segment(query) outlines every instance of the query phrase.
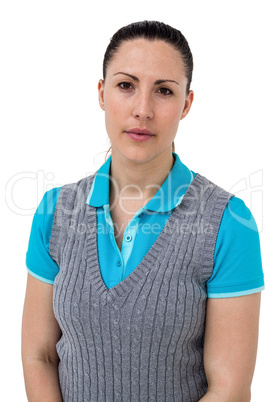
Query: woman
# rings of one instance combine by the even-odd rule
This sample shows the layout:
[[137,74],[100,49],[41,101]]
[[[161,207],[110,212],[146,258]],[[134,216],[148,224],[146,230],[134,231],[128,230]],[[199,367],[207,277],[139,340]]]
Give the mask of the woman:
[[186,39],[178,30],[159,22],[143,21],[122,28],[113,36],[104,56],[103,78],[98,85],[100,107],[105,111],[106,128],[111,142],[111,156],[96,173],[74,184],[54,189],[46,193],[34,217],[27,255],[28,278],[22,327],[22,354],[26,389],[29,401],[214,401],[249,401],[257,347],[260,293],[264,285],[258,234],[252,215],[242,201],[186,167],[174,151],[174,141],[179,123],[189,112],[193,101],[193,92],[190,88],[193,65],[192,55]]

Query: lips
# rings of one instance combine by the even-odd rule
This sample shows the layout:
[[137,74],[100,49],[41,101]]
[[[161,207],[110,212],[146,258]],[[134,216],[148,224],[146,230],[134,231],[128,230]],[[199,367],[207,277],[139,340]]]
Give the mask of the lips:
[[147,135],[152,136],[154,135],[150,130],[146,129],[134,128],[132,128],[126,131],[129,134],[134,133],[132,134]]
[[132,128],[128,130],[127,129],[126,133],[131,141],[135,141],[137,143],[142,143],[151,140],[155,135],[150,130],[146,129],[134,128]]

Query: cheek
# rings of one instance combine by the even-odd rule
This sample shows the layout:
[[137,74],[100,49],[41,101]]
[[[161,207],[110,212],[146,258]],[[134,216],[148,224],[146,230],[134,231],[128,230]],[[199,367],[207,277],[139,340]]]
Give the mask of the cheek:
[[165,123],[169,125],[170,126],[177,126],[180,120],[182,114],[183,108],[179,105],[178,104],[171,108],[170,107],[165,110],[162,109],[161,114],[164,121],[165,119]]
[[125,108],[123,104],[122,106],[122,102],[118,102],[113,98],[112,102],[107,99],[107,101],[105,107],[105,123],[107,132],[110,138],[118,132],[118,130],[121,131],[123,124],[125,120]]
[[122,99],[118,99],[117,97],[113,97],[113,99],[111,99],[107,96],[106,100],[105,101],[105,110],[106,118],[115,121],[119,121],[121,116],[122,117],[125,114],[126,110],[126,104],[123,102],[122,104]]

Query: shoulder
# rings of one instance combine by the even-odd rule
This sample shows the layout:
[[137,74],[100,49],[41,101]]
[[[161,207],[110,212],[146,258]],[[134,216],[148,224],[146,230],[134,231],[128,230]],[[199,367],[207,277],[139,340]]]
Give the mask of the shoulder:
[[49,190],[44,193],[43,197],[38,206],[34,215],[32,223],[32,230],[36,230],[49,231],[51,229],[56,206],[62,187],[56,187]]
[[223,220],[224,218],[223,225],[229,225],[239,227],[243,230],[244,228],[252,230],[258,232],[258,228],[257,227],[256,222],[251,211],[247,206],[243,200],[235,196],[233,196],[229,201],[227,205],[225,210]]
[[58,205],[64,205],[67,209],[71,209],[78,203],[84,203],[87,198],[95,177],[96,176],[96,172],[93,174],[83,178],[76,182],[72,183],[66,184],[62,187],[58,201]]
[[222,224],[225,225],[236,223],[245,226],[254,230],[258,231],[254,218],[250,210],[242,199],[236,196],[199,173],[195,174],[195,179],[193,183],[201,188],[203,192],[210,191],[211,195],[214,193],[215,195],[215,199],[224,197],[226,199],[226,203],[222,220]]
[[218,231],[223,216],[226,209],[234,195],[218,185],[213,182],[201,174],[197,173],[193,181],[190,186],[189,191],[191,198],[193,197],[200,206],[202,211],[204,211],[204,220],[210,222],[214,227]]
[[77,205],[78,201],[84,202],[84,200],[87,196],[89,189],[95,175],[91,175],[81,179],[78,182],[66,184],[60,187],[56,187],[45,192],[42,199],[37,208],[33,219],[32,232],[41,231],[46,239],[50,237],[53,225],[55,221],[55,217],[57,214],[59,209],[63,206],[65,211],[70,210],[67,208],[71,206]]
[[54,188],[49,190],[45,192],[42,199],[37,208],[36,213],[39,216],[53,215],[58,198],[61,191],[62,187],[56,187]]
[[251,244],[250,249],[252,250],[253,245],[259,244],[259,232],[257,224],[251,211],[248,207],[243,200],[235,196],[231,197],[226,205],[219,230],[218,240],[218,244],[231,243],[234,249],[235,246],[240,249],[244,249]]
[[218,198],[222,198],[226,200],[226,202],[234,195],[226,190],[220,186],[199,173],[196,173],[190,187],[192,187],[193,192],[194,191],[198,190],[198,191],[203,198],[210,200],[215,200]]

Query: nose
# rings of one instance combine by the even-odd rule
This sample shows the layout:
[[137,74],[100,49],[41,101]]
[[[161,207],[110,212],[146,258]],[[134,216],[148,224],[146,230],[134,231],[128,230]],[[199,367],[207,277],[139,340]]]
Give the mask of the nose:
[[140,120],[148,120],[152,118],[153,116],[153,111],[152,102],[149,94],[145,93],[140,93],[138,94],[137,94],[134,101],[133,114],[134,117]]

